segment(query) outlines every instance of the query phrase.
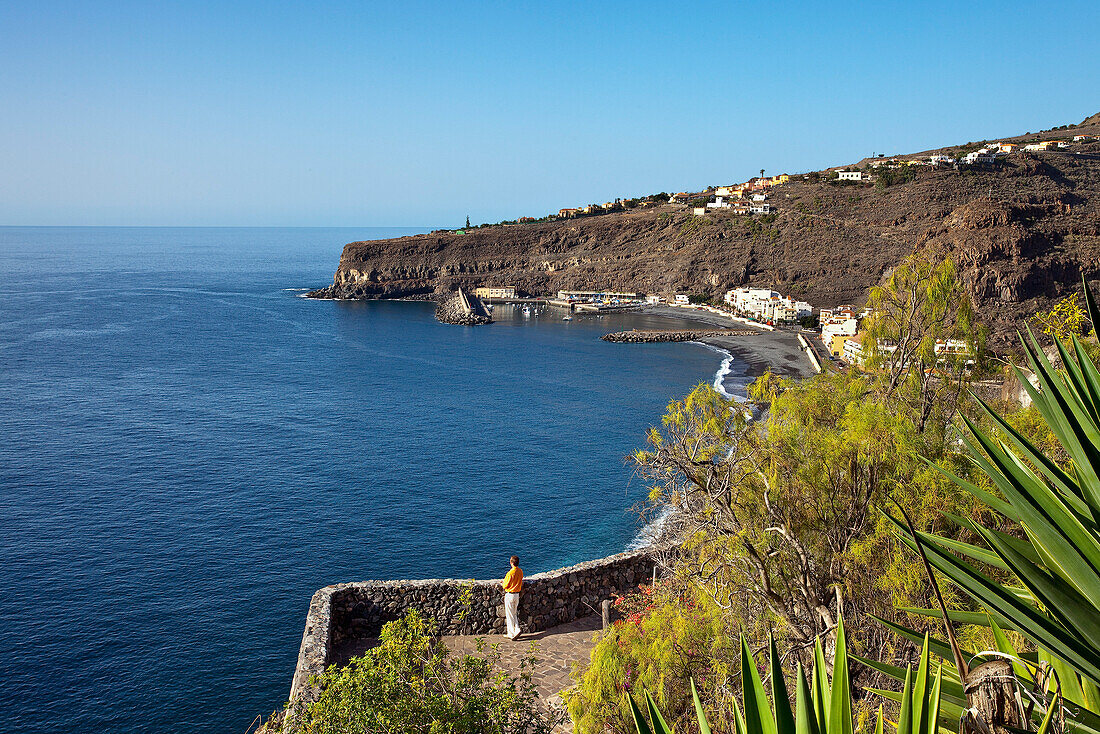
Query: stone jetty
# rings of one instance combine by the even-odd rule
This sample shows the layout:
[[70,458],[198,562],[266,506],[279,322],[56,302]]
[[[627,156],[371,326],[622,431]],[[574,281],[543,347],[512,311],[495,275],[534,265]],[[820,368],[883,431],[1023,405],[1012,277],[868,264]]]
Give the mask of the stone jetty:
[[436,310],[436,318],[442,323],[471,326],[492,323],[491,315],[486,307],[478,297],[459,288],[455,296],[440,303]]
[[605,341],[620,343],[649,343],[697,341],[707,338],[758,335],[760,331],[744,329],[722,329],[718,330],[633,330],[606,334],[600,338]]

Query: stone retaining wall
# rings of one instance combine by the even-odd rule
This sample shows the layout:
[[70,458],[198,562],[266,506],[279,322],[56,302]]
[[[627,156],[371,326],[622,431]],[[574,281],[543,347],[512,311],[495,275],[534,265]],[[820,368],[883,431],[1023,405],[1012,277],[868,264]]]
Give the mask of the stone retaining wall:
[[[504,631],[504,609],[500,580],[483,581],[446,579],[374,581],[338,584],[317,591],[311,601],[290,694],[292,704],[303,705],[313,700],[317,692],[308,684],[309,676],[322,673],[333,660],[333,651],[350,641],[377,636],[383,624],[398,618],[408,609],[415,609],[437,621],[443,634],[486,634]],[[536,632],[592,614],[599,614],[601,601],[630,591],[651,578],[653,566],[645,551],[634,551],[526,577],[519,610],[523,632]],[[462,604],[461,597],[467,588],[470,604]]]

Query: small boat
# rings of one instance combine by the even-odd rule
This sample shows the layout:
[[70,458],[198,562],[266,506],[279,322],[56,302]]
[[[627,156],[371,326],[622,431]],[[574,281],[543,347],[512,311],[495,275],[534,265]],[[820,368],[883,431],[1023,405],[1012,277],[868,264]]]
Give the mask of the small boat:
[[571,321],[573,317],[570,315],[565,315],[562,320],[565,321]]

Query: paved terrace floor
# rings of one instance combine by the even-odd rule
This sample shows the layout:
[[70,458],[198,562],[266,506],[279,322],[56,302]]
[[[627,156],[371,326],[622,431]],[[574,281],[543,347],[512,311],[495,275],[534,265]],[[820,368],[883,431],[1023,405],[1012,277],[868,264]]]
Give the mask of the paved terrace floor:
[[[533,643],[536,647],[534,654],[538,659],[532,677],[541,698],[550,707],[562,710],[564,706],[559,693],[573,684],[569,673],[575,663],[588,663],[594,644],[595,632],[601,629],[600,616],[591,616],[557,626],[542,632],[521,635],[515,642],[497,634],[481,635],[445,636],[443,640],[450,650],[459,655],[477,653],[477,639],[483,639],[487,645],[499,644],[501,667],[510,674],[518,676],[521,659],[530,653]],[[350,642],[334,651],[335,664],[343,665],[352,657],[362,654],[377,643],[375,639]],[[572,731],[571,723],[561,731]]]

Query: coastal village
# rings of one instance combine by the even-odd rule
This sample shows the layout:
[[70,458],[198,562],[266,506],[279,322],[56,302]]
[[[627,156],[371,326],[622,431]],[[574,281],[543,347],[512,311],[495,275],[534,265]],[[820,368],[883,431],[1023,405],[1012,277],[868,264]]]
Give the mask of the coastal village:
[[[870,311],[850,304],[815,309],[811,304],[769,288],[745,287],[728,290],[720,302],[704,294],[683,293],[642,293],[599,290],[597,284],[590,290],[563,290],[546,297],[522,293],[515,286],[486,284],[476,287],[474,295],[488,304],[527,303],[533,299],[577,313],[603,313],[659,306],[706,312],[729,320],[731,326],[746,325],[767,330],[781,329],[797,332],[816,371],[821,372],[828,364],[840,369],[863,364],[868,355],[865,328]],[[778,193],[793,180],[825,181],[840,185],[874,185],[878,177],[921,167],[962,169],[993,166],[1012,157],[1025,157],[1048,151],[1071,151],[1100,140],[1100,135],[1076,135],[1062,139],[1050,139],[1027,143],[1004,141],[964,146],[954,155],[940,152],[922,156],[888,156],[876,154],[857,165],[842,166],[804,174],[759,175],[741,183],[709,187],[700,191],[656,195],[563,209],[540,220],[522,216],[517,223],[584,217],[659,206],[673,206],[699,217],[718,212],[749,217],[774,214]],[[966,343],[943,339],[935,344],[936,355],[966,355]],[[880,340],[876,346],[880,352],[891,352],[896,346]]]
[[[848,304],[815,310],[810,303],[798,300],[771,289],[746,287],[727,290],[721,303],[711,303],[697,295],[682,293],[666,295],[627,292],[559,290],[553,298],[526,298],[518,296],[515,286],[482,286],[475,289],[474,295],[492,308],[492,304],[516,304],[524,308],[524,315],[531,315],[529,304],[543,302],[573,312],[600,314],[610,312],[642,309],[651,306],[706,312],[729,320],[731,327],[742,325],[769,331],[780,329],[796,332],[816,372],[821,372],[829,362],[838,368],[862,365],[868,356],[865,342],[866,334],[861,327],[874,312]],[[965,356],[968,350],[967,343],[957,340],[938,340],[934,346],[935,354]],[[879,351],[889,353],[897,347],[883,339],[877,342]]]

